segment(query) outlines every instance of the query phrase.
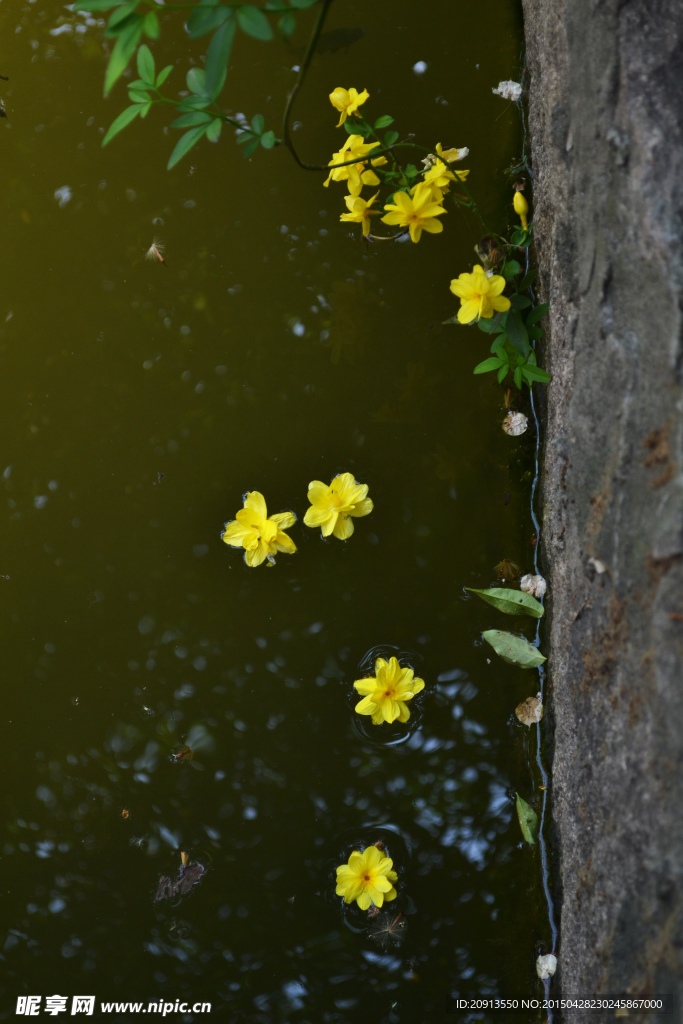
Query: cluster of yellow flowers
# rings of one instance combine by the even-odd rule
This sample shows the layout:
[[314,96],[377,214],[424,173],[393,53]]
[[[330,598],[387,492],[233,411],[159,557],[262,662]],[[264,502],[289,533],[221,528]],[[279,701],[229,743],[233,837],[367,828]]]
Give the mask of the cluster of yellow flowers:
[[[464,181],[470,172],[466,170],[453,171],[449,165],[467,156],[469,150],[452,148],[444,151],[440,143],[436,147],[436,154],[431,154],[423,161],[425,168],[421,180],[407,192],[402,190],[393,193],[393,202],[384,205],[385,216],[381,218],[383,223],[408,229],[413,242],[418,242],[423,230],[429,233],[440,233],[444,228],[438,218],[447,212],[441,204],[452,183],[458,180]],[[328,165],[333,168],[324,184],[328,186],[331,181],[347,181],[349,192],[345,200],[349,212],[340,215],[340,221],[360,223],[364,237],[370,234],[371,218],[381,212],[371,208],[378,197],[378,191],[369,199],[363,199],[360,194],[364,185],[376,186],[382,183],[373,168],[385,165],[387,161],[383,155],[372,159],[372,150],[382,146],[379,141],[365,143],[363,135],[350,134],[344,146],[334,154]],[[347,90],[338,86],[329,96],[331,103],[341,114],[337,128],[350,116],[360,117],[359,109],[370,96],[366,89],[360,93],[354,88]]]
[[[221,539],[228,545],[244,548],[246,564],[253,568],[267,561],[272,565],[278,552],[293,553],[298,549],[285,531],[296,523],[296,516],[291,511],[278,513],[269,517],[265,500],[259,491],[250,491],[244,497],[244,506],[236,514],[236,519],[225,524]],[[314,528],[319,526],[324,537],[332,535],[342,540],[348,539],[354,532],[353,517],[361,517],[370,513],[374,507],[372,500],[368,498],[368,486],[357,483],[352,473],[342,473],[335,477],[329,486],[320,481],[310,481],[307,497],[311,504],[304,517],[304,525]]]

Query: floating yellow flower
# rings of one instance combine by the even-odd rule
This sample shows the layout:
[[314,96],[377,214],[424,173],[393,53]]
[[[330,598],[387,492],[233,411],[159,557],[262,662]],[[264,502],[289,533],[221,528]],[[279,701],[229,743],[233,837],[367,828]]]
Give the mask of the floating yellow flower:
[[522,227],[524,230],[528,230],[527,217],[529,209],[528,202],[521,191],[515,191],[513,199],[513,203],[514,209],[520,218]]
[[[380,180],[367,164],[367,157],[371,150],[379,146],[380,142],[364,143],[362,135],[351,135],[340,151],[334,153],[327,166],[346,164],[346,166],[333,167],[324,184],[326,188],[331,181],[348,181],[349,192],[353,195],[359,195],[363,185],[380,185]],[[378,166],[387,162],[384,156],[371,161],[372,166]],[[354,158],[359,161],[355,164],[348,164]]]
[[336,127],[340,127],[344,123],[348,116],[354,115],[359,116],[357,113],[359,107],[363,105],[369,98],[369,94],[366,89],[359,93],[355,88],[345,89],[338,86],[329,96],[330,102],[341,114],[340,119]]
[[424,688],[424,680],[415,677],[412,668],[401,668],[396,657],[391,657],[388,663],[384,658],[377,658],[375,665],[375,677],[355,681],[353,685],[364,698],[355,706],[355,711],[362,715],[372,715],[372,723],[379,726],[384,721],[391,723],[397,720],[407,722],[411,713],[405,704]]
[[480,318],[490,319],[495,313],[508,310],[511,304],[509,299],[501,295],[505,285],[505,279],[499,275],[488,277],[482,266],[475,265],[471,274],[463,273],[458,278],[451,281],[450,290],[461,299],[461,306],[457,315],[460,323],[467,324]]
[[340,214],[340,221],[347,222],[356,222],[361,224],[363,235],[367,237],[370,230],[370,217],[380,212],[375,210],[370,210],[370,207],[377,197],[379,192],[367,201],[358,196],[350,195],[346,196],[345,199],[349,212],[345,214]]
[[383,207],[389,212],[381,219],[385,223],[409,228],[411,239],[415,244],[419,241],[422,230],[432,233],[438,233],[443,231],[443,224],[436,219],[446,212],[443,207],[434,201],[430,190],[425,189],[416,193],[414,198],[402,191],[396,192],[393,197],[394,202]]
[[324,537],[331,535],[343,540],[348,538],[354,533],[354,525],[351,517],[360,517],[369,514],[374,507],[372,500],[367,497],[368,486],[357,483],[352,473],[342,473],[334,478],[329,486],[319,481],[313,481],[309,483],[308,499],[311,504],[304,517],[304,524],[311,527],[320,526]]
[[295,524],[296,518],[292,512],[284,512],[268,517],[266,503],[262,494],[256,491],[246,493],[244,500],[244,507],[237,512],[236,519],[226,524],[221,539],[228,545],[245,548],[245,562],[252,567],[256,567],[266,560],[273,564],[277,552],[294,553],[297,549],[293,542],[283,530]]
[[339,866],[336,871],[336,894],[344,897],[345,903],[357,902],[361,910],[368,910],[372,904],[378,907],[396,898],[396,890],[392,884],[398,877],[396,872],[392,870],[393,862],[391,858],[384,856],[376,846],[370,846],[361,851],[353,850],[347,864]]

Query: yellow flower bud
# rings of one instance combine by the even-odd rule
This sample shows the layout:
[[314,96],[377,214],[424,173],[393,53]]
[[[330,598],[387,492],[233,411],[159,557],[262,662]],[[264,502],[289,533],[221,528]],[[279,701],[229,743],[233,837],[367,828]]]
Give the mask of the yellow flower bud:
[[515,212],[519,215],[523,229],[527,231],[527,216],[529,208],[527,201],[521,191],[517,191],[514,193],[513,204]]

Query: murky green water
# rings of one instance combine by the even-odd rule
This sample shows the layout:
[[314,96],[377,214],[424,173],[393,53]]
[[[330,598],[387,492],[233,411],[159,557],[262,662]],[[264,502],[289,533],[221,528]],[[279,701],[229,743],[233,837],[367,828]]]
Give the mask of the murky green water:
[[[514,670],[481,646],[480,630],[511,625],[462,589],[492,584],[501,557],[532,567],[528,502],[532,439],[504,436],[502,391],[470,370],[487,353],[478,331],[440,326],[457,308],[447,283],[470,266],[477,223],[451,210],[443,235],[366,250],[338,219],[345,188],[299,170],[281,149],[246,163],[232,141],[201,146],[170,175],[163,169],[176,136],[163,136],[153,114],[101,151],[101,135],[126,102],[122,85],[103,102],[102,30],[72,31],[84,18],[42,2],[1,9],[8,120],[3,122],[4,265],[0,341],[4,530],[0,584],[4,608],[4,780],[2,1020],[14,1016],[17,995],[94,994],[98,999],[210,1001],[221,1020],[266,1022],[441,1021],[454,992],[538,993],[532,961],[547,936],[536,852],[522,843],[510,793],[534,797],[534,738],[513,719],[514,705],[537,690],[536,675]],[[423,18],[405,1],[389,6],[339,0],[326,29],[364,28],[354,45],[317,57],[295,111],[301,156],[324,164],[342,139],[326,94],[338,85],[369,88],[373,116],[388,112],[425,144],[470,146],[471,185],[489,216],[504,225],[509,196],[498,173],[521,151],[518,112],[490,93],[500,79],[519,77],[520,24],[517,2],[500,0],[481,33],[482,5],[471,2]],[[334,890],[334,870],[353,848],[383,838],[401,879],[395,907],[407,924],[402,945],[385,952],[367,935],[361,912],[343,912]],[[366,727],[355,714],[352,684],[376,652],[401,652],[427,682],[408,727]],[[277,567],[252,570],[219,537],[251,488],[264,492],[270,511],[295,510],[297,555],[279,557]],[[297,50],[241,41],[229,83],[234,107],[278,125]],[[376,508],[345,545],[303,527],[307,485],[341,470],[368,484]],[[192,894],[154,903],[160,876],[177,874],[181,849],[208,868]],[[145,263],[141,255],[156,233],[168,244],[166,265]],[[190,45],[167,32],[156,50],[159,63]],[[172,763],[173,752],[190,741],[194,763]]]

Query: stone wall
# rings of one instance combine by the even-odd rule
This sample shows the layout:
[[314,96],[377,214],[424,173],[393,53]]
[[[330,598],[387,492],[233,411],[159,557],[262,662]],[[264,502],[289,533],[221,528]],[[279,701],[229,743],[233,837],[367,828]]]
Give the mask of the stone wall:
[[547,396],[543,494],[544,559],[550,582],[550,693],[555,863],[561,895],[560,971],[554,989],[564,994],[681,992],[683,973],[683,350],[681,286],[683,275],[683,2],[676,0],[524,0],[530,139],[534,181],[533,204],[541,298],[552,303],[542,364],[554,375]]

